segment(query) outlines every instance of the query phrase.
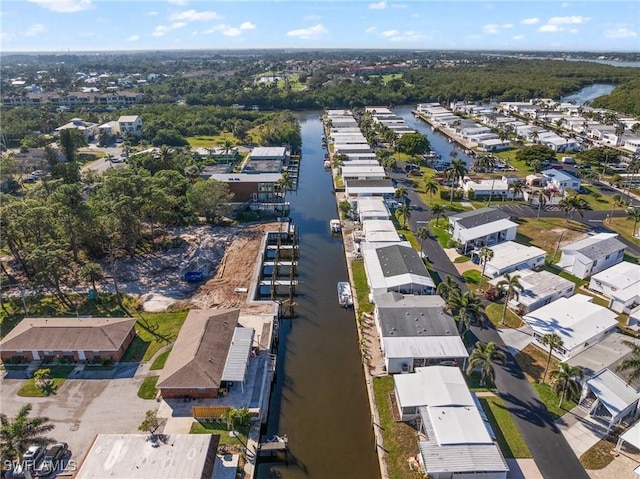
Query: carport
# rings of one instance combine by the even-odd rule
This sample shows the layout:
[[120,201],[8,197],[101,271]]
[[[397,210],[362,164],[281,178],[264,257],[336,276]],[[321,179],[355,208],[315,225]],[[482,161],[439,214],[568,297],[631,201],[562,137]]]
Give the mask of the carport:
[[[636,423],[619,436],[615,449],[616,453],[619,453],[624,443],[627,443],[640,450],[640,421],[637,421]],[[639,470],[636,474],[640,474]]]

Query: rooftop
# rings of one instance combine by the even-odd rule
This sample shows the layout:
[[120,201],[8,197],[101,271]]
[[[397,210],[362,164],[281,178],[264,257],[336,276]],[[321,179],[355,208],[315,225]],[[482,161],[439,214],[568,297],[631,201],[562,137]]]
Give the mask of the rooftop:
[[430,277],[428,272],[422,260],[415,249],[404,246],[396,245],[391,245],[377,250],[377,255],[385,277],[389,277],[401,275],[407,273],[426,277]]
[[614,294],[616,297],[623,296],[629,296],[629,299],[634,296],[640,296],[640,265],[623,261],[592,276],[591,281],[594,282],[606,283],[616,289]]
[[621,412],[629,405],[638,400],[639,394],[622,379],[608,369],[604,369],[586,382],[591,390],[595,392],[598,398],[613,416]]
[[593,260],[598,259],[621,250],[623,250],[627,247],[622,242],[617,239],[617,233],[600,233],[564,247],[561,251],[575,251],[579,252],[588,258]]
[[478,225],[461,230],[459,234],[460,240],[466,242],[474,239],[481,238],[491,234],[496,233],[518,227],[518,224],[508,219],[496,219],[498,220],[482,223]]
[[286,155],[286,147],[255,147],[251,152],[250,157],[256,159],[284,159]]
[[[523,269],[512,274],[520,276],[520,282],[524,289],[514,301],[525,305],[529,305],[541,298],[545,298],[562,291],[571,290],[572,293],[575,288],[574,283],[558,275],[545,270],[537,272],[527,269]],[[490,283],[496,285],[505,277],[501,276],[491,280]]]
[[509,219],[510,215],[497,208],[491,207],[486,207],[461,213],[455,213],[449,217],[454,220],[462,227],[467,229],[504,219]]
[[459,337],[454,319],[450,314],[443,311],[445,304],[444,300],[438,295],[405,295],[395,292],[389,292],[375,296],[375,300],[378,313],[378,321],[384,337],[452,336]]
[[524,262],[542,255],[546,256],[546,251],[540,248],[533,246],[528,246],[512,241],[508,241],[503,243],[492,246],[491,249],[494,254],[492,259],[487,262],[487,267],[491,267],[499,271],[510,266]]
[[444,406],[462,406],[475,407],[475,403],[459,368],[452,366],[431,366],[415,368],[415,373],[395,375],[394,380],[399,403],[403,408],[425,406],[433,407]]
[[432,336],[392,337],[394,336],[383,337],[384,353],[387,358],[461,358],[468,357],[468,353],[461,338],[457,334],[449,336]]

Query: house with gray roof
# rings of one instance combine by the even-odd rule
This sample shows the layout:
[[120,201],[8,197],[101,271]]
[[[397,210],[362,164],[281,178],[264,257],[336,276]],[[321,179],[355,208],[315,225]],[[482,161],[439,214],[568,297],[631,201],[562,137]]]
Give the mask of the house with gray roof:
[[238,325],[239,309],[207,309],[203,310],[191,310],[185,320],[158,380],[157,387],[164,398],[181,398],[187,396],[199,398],[216,398],[220,389],[225,387],[230,382],[243,382],[248,365],[254,333],[254,328],[243,328]]
[[455,213],[449,216],[449,222],[451,227],[453,240],[461,243],[464,255],[476,248],[480,248],[484,246],[490,246],[515,239],[518,225],[514,222],[510,220],[510,215],[499,209],[494,207],[487,207],[479,209],[460,213]]
[[29,361],[65,359],[74,361],[103,360],[119,361],[136,335],[135,326],[136,318],[31,318],[27,317],[18,323],[0,342],[0,357],[2,361],[15,360]]
[[640,306],[640,265],[629,262],[623,261],[592,276],[589,285],[589,289],[599,292],[610,299],[609,308],[616,312],[628,314]]
[[443,364],[465,366],[468,354],[463,342],[458,333],[454,319],[449,313],[444,311],[445,303],[439,295],[404,295],[393,291],[375,296],[376,305],[374,315],[376,326],[381,342],[387,372],[391,374],[412,372],[418,367]]
[[390,291],[408,294],[435,294],[435,284],[418,253],[413,248],[399,244],[393,244],[384,247],[363,249],[363,257],[367,278],[371,293],[375,296]]
[[617,239],[618,234],[614,233],[600,233],[564,247],[561,249],[562,253],[558,266],[574,276],[583,279],[598,273],[610,267],[623,261],[624,253],[626,247],[624,243]]

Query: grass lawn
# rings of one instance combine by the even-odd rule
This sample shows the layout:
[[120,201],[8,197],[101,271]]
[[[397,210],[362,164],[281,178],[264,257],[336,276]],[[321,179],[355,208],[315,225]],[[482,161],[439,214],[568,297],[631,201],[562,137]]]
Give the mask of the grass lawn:
[[532,456],[525,442],[513,420],[510,413],[506,408],[503,401],[498,397],[481,397],[479,400],[491,424],[500,448],[506,458],[531,458]]
[[494,387],[481,386],[480,383],[481,379],[481,375],[479,371],[475,370],[469,375],[465,374],[464,376],[469,389],[475,392],[487,392],[485,391],[495,392],[498,390]]
[[336,175],[334,178],[334,185],[336,189],[340,189],[344,188],[344,181],[341,175]]
[[226,139],[230,139],[237,143],[237,141],[233,134],[229,132],[224,132],[217,135],[208,135],[188,137],[186,139],[191,147],[214,147],[219,146],[220,143]]
[[163,369],[167,359],[171,351],[171,349],[169,349],[158,355],[150,367],[150,370],[159,370]]
[[[505,326],[500,324],[501,322],[502,315],[504,304],[503,302],[491,302],[485,309],[485,314],[490,322],[497,328],[501,328]],[[522,322],[520,318],[514,313],[511,310],[507,309],[507,313],[505,318],[506,327],[517,328],[521,326]]]
[[[609,219],[605,221],[603,225],[612,230],[618,233],[623,237],[636,245],[640,246],[640,238],[633,236],[633,221],[629,220],[624,217],[614,217]],[[640,231],[640,221],[635,229]]]
[[[529,344],[515,356],[515,360],[517,361],[527,378],[532,383],[539,383],[542,379],[547,361],[548,353],[531,344]],[[549,371],[556,369],[558,361],[552,355],[549,367]]]
[[431,230],[436,237],[440,245],[444,248],[448,248],[448,245],[451,239],[451,234],[444,229],[444,226],[447,224],[445,219],[440,218],[438,221],[432,220],[428,223]]
[[18,396],[25,397],[45,397],[55,393],[64,382],[70,373],[74,370],[75,366],[54,366],[47,368],[51,370],[50,375],[51,383],[48,387],[43,389],[36,387],[34,378],[28,379],[18,392]]
[[579,459],[585,469],[590,470],[601,470],[611,463],[614,459],[614,456],[610,452],[615,449],[617,442],[617,438],[612,434],[604,438],[599,441],[582,455]]
[[[574,283],[576,286],[578,288],[588,283],[588,280],[584,280],[576,277],[557,267],[553,265],[545,264],[544,269]],[[607,306],[608,303],[603,305]]]
[[394,381],[392,376],[373,378],[373,385],[376,403],[378,408],[384,443],[384,448],[387,452],[387,465],[390,478],[399,479],[422,478],[421,474],[410,469],[407,460],[419,453],[418,446],[418,431],[405,422],[394,422],[389,394],[394,388]]
[[[572,243],[584,238],[588,229],[586,225],[572,221],[568,222],[562,218],[542,218],[538,220],[534,218],[517,218],[513,220],[518,224],[518,233],[516,240],[521,244],[537,246],[552,255],[556,249],[560,240],[562,245]],[[560,253],[558,248],[557,259],[559,259]]]
[[157,392],[156,386],[159,376],[150,376],[145,378],[139,389],[138,394],[140,398],[149,400],[154,399]]
[[179,312],[157,313],[142,313],[142,319],[138,319],[136,323],[137,335],[127,350],[122,360],[124,362],[128,361],[133,362],[150,360],[161,347],[174,341],[177,337],[179,331],[187,315],[186,311]]
[[467,286],[471,291],[476,292],[480,285],[481,276],[481,272],[476,270],[468,270],[461,274]]
[[[561,407],[559,406],[560,396],[555,393],[549,384],[543,383],[533,383],[532,385],[538,395],[548,411],[555,420],[567,413],[577,405],[577,403],[573,401],[565,399]],[[546,381],[550,381],[548,377]]]
[[409,241],[413,248],[419,251],[420,249],[420,242],[416,238],[414,232],[409,229],[408,219],[407,222],[407,228],[403,227],[404,223],[404,219],[400,213],[399,214],[399,209],[395,209],[391,218],[391,219],[399,235],[404,235],[407,241]]
[[612,197],[613,196],[603,195],[596,186],[587,185],[583,184],[582,188],[588,193],[580,194],[579,197],[585,200],[589,205],[592,210],[597,210],[601,211],[606,210],[610,210],[615,207]]
[[190,434],[212,434],[220,436],[220,445],[231,445],[246,446],[249,427],[236,425],[234,428],[238,434],[234,437],[229,435],[229,431],[224,421],[219,421],[203,422],[197,421],[191,424]]
[[360,312],[371,313],[374,309],[374,305],[369,300],[369,289],[363,260],[352,260],[352,270],[356,292],[356,295],[358,303],[358,308]]
[[453,262],[459,264],[461,263],[465,263],[471,260],[472,259],[468,256],[460,256],[456,258],[455,258]]

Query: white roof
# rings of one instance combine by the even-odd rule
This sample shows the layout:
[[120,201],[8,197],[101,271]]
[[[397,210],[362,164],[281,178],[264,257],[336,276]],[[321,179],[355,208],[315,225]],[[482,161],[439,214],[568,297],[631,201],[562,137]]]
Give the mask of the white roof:
[[[540,173],[550,180],[552,179],[559,182],[568,181],[581,181],[577,177],[564,173],[562,170],[551,169],[545,170]],[[563,141],[564,144],[564,138]]]
[[483,421],[475,404],[473,406],[457,407],[443,406],[445,407],[427,407],[428,412],[432,427],[435,434],[435,438],[439,446],[447,445],[474,444],[493,444]]
[[400,237],[396,231],[367,231],[365,237],[366,241],[371,243],[378,242],[392,243],[393,242],[400,242]]
[[564,349],[571,350],[577,346],[589,341],[590,339],[604,331],[609,330],[617,326],[617,314],[604,307],[592,303],[592,297],[581,294],[577,294],[569,298],[561,298],[526,315],[523,318],[535,332],[543,335],[555,332],[563,339]]
[[360,215],[385,215],[389,217],[390,213],[383,198],[379,197],[362,197],[357,199],[357,209]]
[[251,152],[251,157],[255,159],[255,158],[266,157],[270,158],[273,157],[285,157],[286,153],[286,147],[255,147]]
[[389,358],[451,358],[468,357],[468,353],[460,336],[426,336],[422,337],[383,337],[385,357]]
[[500,219],[500,220],[467,229],[461,229],[459,233],[460,239],[465,242],[484,237],[488,235],[519,226],[516,223],[508,219]]
[[605,283],[611,286],[617,290],[611,295],[617,298],[624,299],[631,299],[632,297],[640,295],[640,265],[623,261],[592,276],[591,281],[596,282]]
[[[520,276],[519,280],[524,290],[519,293],[519,298],[510,300],[510,304],[516,304],[530,305],[543,298],[548,298],[562,291],[566,295],[571,295],[575,289],[574,283],[558,275],[545,270],[537,272],[527,269],[523,269],[511,274]],[[500,276],[489,281],[494,286],[504,279],[504,276]]]
[[477,181],[469,179],[469,180],[465,182],[465,187],[468,189],[473,189],[474,191],[478,191],[493,190],[494,193],[504,192],[508,191],[508,184],[500,179],[493,180],[485,179],[477,180]]
[[392,186],[367,186],[369,185],[361,186],[349,186],[347,181],[347,186],[349,194],[392,194],[395,192],[395,188]]
[[147,478],[160,479],[173,479],[177,477],[184,479],[200,479],[208,462],[212,438],[210,434],[164,434],[162,439],[155,443],[149,440],[149,434],[98,434],[81,464],[78,473],[74,476],[78,479],[143,479]]
[[131,123],[135,122],[136,120],[140,118],[138,115],[123,115],[118,118],[118,122]]
[[462,445],[441,447],[436,444],[425,441],[420,441],[419,446],[421,455],[426,468],[426,472],[433,475],[439,472],[452,473],[457,472],[462,473],[466,472],[473,473],[485,471],[490,472],[508,472],[509,468],[504,459],[497,445],[493,444],[481,445]]
[[546,251],[540,248],[533,246],[528,246],[512,241],[508,241],[491,247],[494,254],[493,258],[487,262],[487,268],[491,267],[498,271],[500,271],[511,266],[519,264],[540,256],[546,256]]
[[441,406],[464,406],[475,407],[475,403],[459,368],[452,366],[431,366],[416,368],[414,373],[408,374],[395,375],[394,380],[399,403],[403,408],[408,407],[428,406],[432,407]]
[[378,165],[354,165],[344,164],[341,168],[343,177],[361,174],[378,174],[376,175],[384,177],[386,173],[385,172],[383,167]]
[[588,386],[601,402],[614,417],[640,398],[640,395],[620,378],[608,369],[604,369],[595,376],[587,381]]
[[[640,449],[640,419],[632,426],[619,436],[619,440],[620,439],[626,442],[639,449]],[[640,466],[637,467],[640,469]]]
[[254,174],[242,173],[224,173],[220,174],[212,174],[209,178],[226,183],[257,183],[255,182],[275,183],[282,178],[282,173],[258,173]]
[[381,232],[396,232],[395,226],[391,220],[366,220],[362,222],[362,228],[365,234],[376,231]]
[[237,381],[241,382],[245,380],[245,375],[255,332],[253,328],[236,327],[234,331],[229,351],[226,360],[222,376],[222,381]]

